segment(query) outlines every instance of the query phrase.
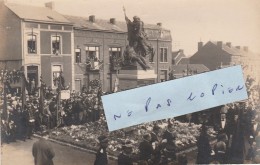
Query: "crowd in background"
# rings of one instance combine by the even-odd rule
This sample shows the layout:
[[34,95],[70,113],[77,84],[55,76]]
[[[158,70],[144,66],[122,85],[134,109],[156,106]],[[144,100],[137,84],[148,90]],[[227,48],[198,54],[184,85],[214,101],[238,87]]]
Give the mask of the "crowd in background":
[[[201,164],[218,163],[244,163],[245,160],[250,160],[256,163],[260,162],[260,133],[259,84],[257,86],[252,78],[248,77],[246,83],[249,99],[243,102],[234,103],[219,107],[213,111],[211,110],[205,111],[197,117],[199,113],[191,115],[192,117],[185,116],[185,120],[181,117],[175,119],[180,120],[184,120],[184,122],[198,122],[198,118],[202,116],[208,116],[203,121],[200,135],[197,141],[198,152],[197,157],[197,163]],[[3,121],[3,94],[1,97],[1,130],[2,142],[8,143],[17,139],[22,140],[30,139],[33,132],[41,131],[58,127],[83,124],[87,122],[94,122],[98,120],[103,113],[101,98],[102,93],[99,86],[88,90],[84,87],[80,93],[71,92],[70,99],[62,100],[57,96],[57,92],[47,88],[45,89],[43,103],[41,109],[40,96],[38,92],[26,96],[24,105],[23,106],[22,95],[15,92],[11,92],[7,94],[7,117]],[[177,155],[176,151],[174,134],[168,130],[162,134],[158,134],[159,127],[155,125],[151,134],[145,134],[139,145],[139,152],[138,156],[133,156],[131,147],[126,143],[122,145],[122,152],[118,158],[118,163],[123,165],[132,164],[139,161],[139,164],[168,164],[172,163],[187,164],[188,160],[186,154],[181,154]],[[219,134],[216,136],[217,142],[212,145],[207,134],[207,127],[212,125]],[[101,159],[106,162],[106,155],[102,155],[106,152],[100,153],[101,149],[106,150],[107,137],[100,137],[100,150],[96,153],[101,155]],[[171,127],[170,122],[167,127]],[[60,100],[59,104],[56,103]]]
[[[22,97],[15,93],[7,95],[7,116],[6,120],[2,120],[2,140],[7,142],[14,141],[18,139],[26,140],[26,138],[31,138],[32,132],[43,131],[43,129],[51,129],[55,127],[83,124],[87,122],[94,122],[99,120],[102,110],[101,100],[99,98],[99,93],[97,89],[91,90],[86,90],[80,94],[72,93],[70,99],[60,100],[60,104],[57,104],[57,94],[51,90],[47,91],[44,98],[42,112],[40,112],[40,99],[37,92],[35,95],[27,95],[25,101],[26,103],[23,109],[22,102]],[[3,101],[1,107],[1,116],[3,116]]]

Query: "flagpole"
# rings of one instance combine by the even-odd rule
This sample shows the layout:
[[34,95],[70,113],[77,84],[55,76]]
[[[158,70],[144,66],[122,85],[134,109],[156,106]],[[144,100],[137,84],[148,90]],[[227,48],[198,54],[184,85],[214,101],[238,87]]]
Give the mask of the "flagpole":
[[4,101],[3,110],[3,114],[2,118],[5,120],[9,119],[8,118],[7,107],[7,100],[6,93],[7,95],[6,90],[6,77],[4,73],[3,87]]
[[57,115],[56,120],[57,120],[56,122],[57,128],[59,125],[59,117],[60,119],[59,114],[60,106],[61,102],[60,104],[61,100],[61,84],[62,86],[61,82],[62,74],[61,76],[62,72],[62,71],[61,69],[59,77],[57,78],[59,78],[58,81],[59,81],[58,85],[58,89],[57,93],[58,91],[57,96],[57,108],[56,117]]

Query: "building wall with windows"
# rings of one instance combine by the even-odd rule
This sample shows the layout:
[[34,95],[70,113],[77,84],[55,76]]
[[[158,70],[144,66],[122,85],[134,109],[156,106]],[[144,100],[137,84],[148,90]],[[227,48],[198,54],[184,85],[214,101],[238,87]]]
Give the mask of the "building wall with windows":
[[111,91],[114,87],[114,82],[116,78],[116,70],[111,69],[110,57],[115,56],[121,56],[127,43],[126,37],[126,33],[121,33],[101,32],[103,31],[96,32],[92,31],[75,29],[74,32],[74,54],[75,62],[74,60],[75,75],[74,79],[75,83],[75,90],[78,91],[85,85],[88,89],[90,80],[99,79],[102,81],[102,86],[104,91]]
[[[0,66],[9,65],[11,69],[15,68],[20,69],[23,65],[26,77],[30,80],[34,80],[38,86],[41,74],[43,79],[47,85],[55,88],[53,81],[60,71],[62,71],[66,81],[66,85],[70,85],[71,89],[79,91],[84,85],[88,88],[90,80],[100,79],[102,82],[103,91],[113,91],[117,73],[120,72],[120,68],[116,66],[112,66],[112,61],[117,61],[119,57],[123,54],[125,48],[128,43],[127,38],[127,30],[126,23],[117,21],[113,18],[106,20],[95,19],[95,16],[90,16],[89,18],[65,16],[55,12],[53,8],[29,6],[14,4],[2,4],[0,12],[1,22],[0,29],[6,40],[1,44],[0,49],[1,54],[0,59],[5,61],[0,61]],[[171,55],[172,45],[171,34],[169,30],[165,29],[159,24],[155,25],[145,24],[145,30],[148,35],[148,41],[152,46],[155,54],[150,63],[158,76],[157,82],[168,80],[168,72],[172,59]]]
[[72,63],[73,31],[72,24],[61,15],[54,11],[46,7],[39,7],[14,4],[1,4],[1,16],[3,19],[3,26],[10,27],[6,33],[3,41],[4,49],[0,49],[1,57],[6,63],[1,62],[1,64],[10,65],[12,70],[15,68],[20,69],[22,65],[28,82],[35,81],[36,86],[38,86],[40,82],[40,76],[42,76],[44,82],[49,86],[54,88],[53,81],[53,77],[55,76],[52,71],[55,65],[60,65],[67,85],[73,85],[72,80],[73,71]]
[[[64,16],[69,20],[74,23],[74,60],[75,76],[74,78],[76,91],[80,91],[84,84],[89,89],[89,81],[96,79],[100,79],[102,82],[103,91],[109,92],[114,90],[117,73],[120,73],[120,68],[112,65],[122,56],[126,46],[128,44],[126,23],[124,22],[117,21],[113,18],[106,20],[96,19],[93,15],[88,18],[72,16]],[[168,70],[171,65],[172,57],[171,58],[172,42],[170,31],[161,27],[161,24],[153,25],[145,24],[145,31],[148,36],[148,42],[152,47],[155,53],[153,59],[151,59],[150,64],[154,69],[156,74],[158,75],[157,82],[168,80]]]
[[23,22],[24,48],[24,60],[25,72],[29,81],[36,80],[36,83],[39,84],[40,76],[42,76],[43,81],[49,86],[56,89],[54,82],[55,77],[60,75],[53,72],[57,72],[56,66],[60,66],[60,70],[65,78],[65,85],[72,85],[72,43],[73,45],[72,38],[73,29],[71,25],[68,29],[68,25],[58,24],[43,23],[33,22]]
[[21,21],[18,16],[14,14],[11,10],[6,7],[3,1],[0,1],[0,34],[1,38],[0,51],[0,69],[20,69],[22,65],[22,42],[20,42],[22,37],[21,26]]
[[222,41],[214,42],[210,41],[205,44],[204,46],[202,42],[199,42],[198,45],[198,50],[194,55],[190,57],[190,63],[193,64],[204,64],[205,66],[211,70],[214,70],[219,68],[223,66],[229,66],[237,64],[240,64],[240,58],[241,54],[237,49],[233,47],[228,43],[224,44]]

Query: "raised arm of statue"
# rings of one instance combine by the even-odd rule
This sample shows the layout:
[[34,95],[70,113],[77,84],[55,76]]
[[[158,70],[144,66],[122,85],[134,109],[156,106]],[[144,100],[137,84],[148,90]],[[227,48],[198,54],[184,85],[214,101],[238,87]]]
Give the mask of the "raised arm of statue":
[[123,5],[124,16],[125,14],[125,19],[127,24],[131,23],[131,20],[127,17],[125,7]]
[[125,15],[125,19],[127,24],[132,23],[130,19]]

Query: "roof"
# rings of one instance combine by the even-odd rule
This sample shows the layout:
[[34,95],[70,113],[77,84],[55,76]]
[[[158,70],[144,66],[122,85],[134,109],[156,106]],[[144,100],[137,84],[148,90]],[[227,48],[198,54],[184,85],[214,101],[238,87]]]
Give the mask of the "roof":
[[[231,55],[242,55],[240,51],[239,52],[239,48],[238,50],[237,48],[232,46],[230,47],[223,43],[222,44],[222,50],[226,52]],[[211,42],[217,46],[217,42],[215,41],[209,41]]]
[[114,31],[123,32],[127,32],[127,28],[125,23],[119,22],[118,21],[114,24],[112,24],[108,21],[110,20],[97,19],[96,18],[94,23],[90,21],[89,20],[87,17],[73,16],[68,15],[64,15],[65,18],[72,22],[75,28],[87,29],[92,30],[97,30]]
[[189,64],[190,62],[190,58],[186,57],[182,57],[182,59],[181,57],[177,64]]
[[179,63],[182,58],[186,58],[185,54],[184,54],[182,49],[179,50],[174,52],[172,52],[172,58],[174,62],[175,65]]
[[172,68],[174,71],[174,73],[181,74],[179,73],[183,73],[184,69],[186,71],[188,67],[190,69],[188,70],[197,71],[197,73],[200,73],[210,71],[205,65],[201,64],[187,64],[189,65],[185,64],[180,64],[178,65],[173,65]]
[[[88,17],[74,16],[68,15],[64,15],[64,17],[73,23],[74,27],[79,29],[86,30],[108,31],[111,32],[119,32],[126,33],[127,31],[127,25],[125,21],[115,21],[115,24],[110,23],[110,20],[100,19],[96,19],[95,17],[95,22],[91,22]],[[148,35],[149,39],[156,39],[160,36],[159,32],[161,30],[163,34],[162,37],[160,37],[160,39],[164,39],[171,40],[171,37],[170,30],[163,28],[160,27],[160,26],[152,24],[144,24],[144,27]],[[148,31],[150,30],[154,30],[158,31],[158,33],[150,32]]]
[[46,7],[40,7],[34,6],[24,5],[8,3],[5,5],[18,16],[18,17],[27,21],[45,22],[50,23],[70,24],[72,23],[68,20],[62,15],[57,12]]
[[172,52],[172,59],[174,59],[179,55],[180,51],[179,49],[178,51],[176,51]]

